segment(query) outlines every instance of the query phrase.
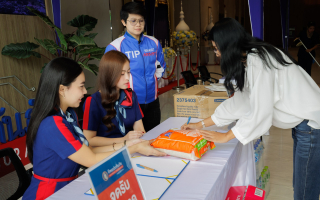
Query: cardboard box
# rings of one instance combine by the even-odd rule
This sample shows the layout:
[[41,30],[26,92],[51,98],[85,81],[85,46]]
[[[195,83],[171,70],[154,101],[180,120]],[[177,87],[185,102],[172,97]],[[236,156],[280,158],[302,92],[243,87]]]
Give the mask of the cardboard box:
[[211,116],[219,105],[228,98],[227,92],[216,92],[206,89],[204,85],[198,85],[191,87],[180,92],[174,95],[174,111],[176,117],[188,117],[190,116],[194,118],[201,118],[203,119]]
[[225,200],[264,200],[265,198],[265,191],[259,188],[249,185],[247,186],[249,187],[243,186],[236,186],[230,187],[229,191]]

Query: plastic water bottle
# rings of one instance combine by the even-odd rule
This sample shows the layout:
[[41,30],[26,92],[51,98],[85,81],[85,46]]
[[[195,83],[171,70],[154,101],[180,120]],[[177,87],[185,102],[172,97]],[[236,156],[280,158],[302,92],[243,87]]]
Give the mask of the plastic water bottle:
[[263,171],[265,179],[265,191],[267,197],[268,194],[270,185],[267,173],[266,169],[263,169]]
[[265,166],[264,168],[267,172],[267,176],[269,180],[270,178],[270,172],[268,168],[268,166]]
[[264,172],[262,172],[261,175],[262,185],[261,189],[265,190],[266,186],[266,178]]
[[258,180],[259,182],[257,187],[260,188],[262,188],[262,180],[260,175]]
[[266,165],[263,171],[265,172],[267,180],[266,193],[266,195],[268,195],[270,191],[270,173],[268,169],[268,165],[267,167]]
[[259,161],[260,159],[259,166],[259,175],[262,171],[264,166],[263,151],[264,149],[262,141],[259,139],[258,140],[258,146],[257,148],[259,152],[260,157]]
[[258,180],[259,173],[260,175],[259,170],[259,157],[258,146],[256,143],[254,146],[255,159],[256,173],[256,177]]

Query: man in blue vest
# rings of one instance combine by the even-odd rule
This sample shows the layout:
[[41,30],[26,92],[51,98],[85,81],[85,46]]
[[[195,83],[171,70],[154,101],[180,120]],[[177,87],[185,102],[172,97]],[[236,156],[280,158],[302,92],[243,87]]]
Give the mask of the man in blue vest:
[[143,124],[146,131],[150,130],[159,124],[161,118],[160,105],[157,93],[158,93],[158,80],[162,77],[166,67],[161,45],[157,39],[151,36],[143,35],[145,24],[145,14],[146,12],[142,4],[134,2],[129,2],[122,7],[120,14],[122,23],[126,28],[127,30],[124,36],[118,38],[109,44],[106,48],[105,53],[111,50],[117,50],[126,54],[130,61],[130,69],[131,73],[129,85],[135,92],[137,95],[140,106],[144,115]]

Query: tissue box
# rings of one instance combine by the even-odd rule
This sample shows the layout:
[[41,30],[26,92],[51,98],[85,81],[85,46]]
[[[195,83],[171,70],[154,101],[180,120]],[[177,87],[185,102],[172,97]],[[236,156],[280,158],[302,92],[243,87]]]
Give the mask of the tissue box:
[[243,186],[236,186],[230,187],[229,191],[227,195],[226,200],[264,200],[265,198],[265,191],[259,188],[249,185],[247,186],[249,187]]

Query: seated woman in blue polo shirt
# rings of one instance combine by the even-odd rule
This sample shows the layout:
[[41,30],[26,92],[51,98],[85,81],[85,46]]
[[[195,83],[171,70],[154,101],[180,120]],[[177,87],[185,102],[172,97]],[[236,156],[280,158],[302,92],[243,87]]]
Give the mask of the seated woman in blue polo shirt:
[[102,57],[99,65],[98,86],[98,91],[91,96],[87,98],[83,107],[84,111],[83,122],[83,130],[84,134],[92,146],[96,146],[113,145],[117,143],[132,143],[143,135],[145,131],[142,121],[143,114],[140,108],[136,94],[130,87],[130,62],[126,55],[118,51],[113,50],[108,52]]

